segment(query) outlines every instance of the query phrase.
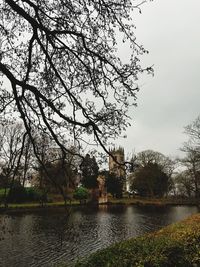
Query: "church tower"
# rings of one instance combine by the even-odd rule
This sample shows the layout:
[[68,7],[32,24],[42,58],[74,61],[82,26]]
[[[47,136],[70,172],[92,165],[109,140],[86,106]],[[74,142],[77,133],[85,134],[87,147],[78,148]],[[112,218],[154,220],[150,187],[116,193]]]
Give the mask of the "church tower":
[[117,177],[121,177],[125,178],[125,166],[119,164],[123,164],[125,160],[124,157],[124,149],[122,147],[118,147],[120,148],[110,150],[109,152],[111,153],[113,157],[109,156],[109,171],[110,173],[114,173]]

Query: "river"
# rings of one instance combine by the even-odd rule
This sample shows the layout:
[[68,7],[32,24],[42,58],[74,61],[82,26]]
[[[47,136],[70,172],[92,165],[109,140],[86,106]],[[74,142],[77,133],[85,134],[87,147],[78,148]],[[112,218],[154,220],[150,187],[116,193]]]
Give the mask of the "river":
[[30,267],[34,266],[41,267],[48,267],[55,266],[59,263],[64,262],[71,263],[99,249],[104,248],[113,243],[119,241],[132,237],[136,237],[145,233],[157,230],[166,225],[183,219],[190,215],[199,211],[197,207],[181,206],[177,206],[157,208],[128,206],[101,206],[94,208],[73,208],[68,216],[64,210],[47,211],[23,213],[22,212],[11,215],[0,215],[0,267]]

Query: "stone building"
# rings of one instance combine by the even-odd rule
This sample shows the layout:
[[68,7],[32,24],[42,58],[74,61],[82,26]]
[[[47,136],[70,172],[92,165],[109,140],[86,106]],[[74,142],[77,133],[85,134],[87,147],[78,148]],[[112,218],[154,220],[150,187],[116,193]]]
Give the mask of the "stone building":
[[120,147],[116,149],[113,149],[109,151],[112,156],[109,156],[109,171],[110,173],[114,173],[117,177],[121,177],[125,178],[125,166],[119,164],[123,164],[125,162],[124,149],[121,147]]
[[97,177],[98,184],[99,196],[98,203],[107,203],[108,199],[107,194],[107,190],[105,186],[105,175],[99,174],[98,179]]

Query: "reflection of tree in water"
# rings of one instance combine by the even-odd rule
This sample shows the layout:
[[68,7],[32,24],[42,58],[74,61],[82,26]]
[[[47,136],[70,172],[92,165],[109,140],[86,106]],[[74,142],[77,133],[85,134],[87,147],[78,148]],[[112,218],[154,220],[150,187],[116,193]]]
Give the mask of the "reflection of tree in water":
[[61,217],[56,217],[55,219],[55,223],[50,230],[52,235],[55,238],[54,249],[61,250],[63,245],[63,241],[64,241],[66,236],[65,232],[67,225],[68,217],[69,216],[65,215]]
[[2,215],[4,216],[0,216],[0,241],[2,241],[12,235],[13,235],[13,230],[11,230],[11,228],[9,224],[10,218],[8,215]]
[[[45,237],[45,241],[44,243],[49,245],[51,250],[56,251],[58,252],[67,247],[71,250],[75,249],[69,245],[72,243],[74,244],[74,243],[78,244],[80,240],[80,233],[81,229],[79,229],[79,222],[74,217],[75,214],[70,211],[72,210],[67,210],[67,212],[63,212],[63,209],[62,211],[58,211],[55,215],[55,213],[50,214],[48,213],[42,215],[38,217],[36,223],[35,228],[39,235],[42,231]],[[49,221],[49,217],[50,215],[51,219]]]

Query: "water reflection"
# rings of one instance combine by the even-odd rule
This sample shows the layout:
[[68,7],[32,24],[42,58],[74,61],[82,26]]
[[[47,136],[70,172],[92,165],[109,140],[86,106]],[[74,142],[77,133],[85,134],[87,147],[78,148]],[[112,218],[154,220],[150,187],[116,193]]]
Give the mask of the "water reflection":
[[48,267],[53,266],[57,263],[62,261],[71,262],[90,253],[115,242],[140,235],[147,232],[156,230],[163,226],[182,219],[193,213],[199,212],[196,207],[166,207],[158,208],[126,206],[101,206],[98,208],[76,208],[69,215],[63,211],[25,214],[21,214],[10,216],[0,215],[0,266],[5,267],[11,267],[18,266],[22,267],[33,266],[41,266]]

